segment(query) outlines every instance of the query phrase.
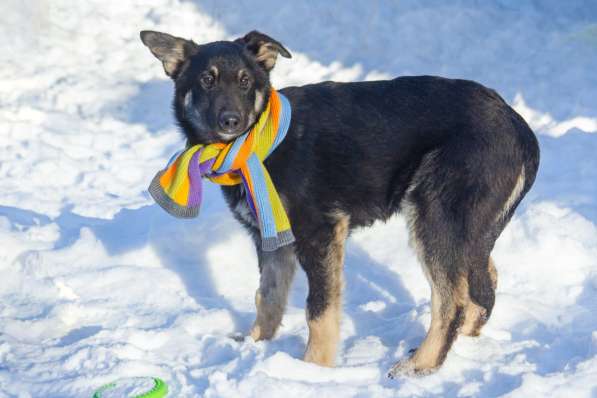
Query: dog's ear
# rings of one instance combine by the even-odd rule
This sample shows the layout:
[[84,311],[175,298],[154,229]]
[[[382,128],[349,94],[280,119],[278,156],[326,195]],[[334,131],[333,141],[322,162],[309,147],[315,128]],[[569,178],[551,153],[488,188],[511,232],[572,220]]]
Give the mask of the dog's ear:
[[173,79],[175,79],[183,62],[198,50],[198,46],[192,41],[180,38],[164,33],[152,31],[140,31],[140,38],[144,45],[148,47],[154,56],[162,62],[165,73]]
[[257,31],[251,31],[241,38],[235,40],[235,42],[242,45],[254,56],[256,61],[268,72],[274,67],[278,54],[291,59],[291,54],[282,44],[268,36]]

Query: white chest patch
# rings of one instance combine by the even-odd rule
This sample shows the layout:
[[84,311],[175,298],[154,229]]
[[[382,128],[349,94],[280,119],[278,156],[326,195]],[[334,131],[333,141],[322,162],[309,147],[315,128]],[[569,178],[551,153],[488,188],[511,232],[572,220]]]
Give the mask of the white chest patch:
[[246,197],[243,197],[238,203],[234,209],[237,215],[241,217],[243,221],[252,226],[258,228],[258,224],[246,200]]

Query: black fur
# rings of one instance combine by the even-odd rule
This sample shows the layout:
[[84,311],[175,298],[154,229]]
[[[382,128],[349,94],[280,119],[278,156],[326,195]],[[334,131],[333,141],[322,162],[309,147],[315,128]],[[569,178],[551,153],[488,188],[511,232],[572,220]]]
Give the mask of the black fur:
[[[495,299],[487,268],[487,260],[496,240],[534,180],[538,168],[539,150],[535,136],[523,119],[494,91],[472,81],[417,75],[384,81],[349,83],[328,82],[281,89],[292,105],[292,122],[286,139],[265,162],[276,188],[282,197],[296,238],[295,253],[309,280],[308,313],[310,318],[318,318],[329,304],[326,258],[338,215],[349,216],[350,229],[370,225],[376,220],[386,220],[407,205],[414,211],[413,232],[422,244],[423,258],[432,279],[448,304],[460,277],[468,281],[471,299],[490,313]],[[265,98],[255,117],[265,106],[270,85],[268,73],[277,54],[291,56],[278,42],[256,31],[234,42],[218,42],[194,47],[191,55],[183,59],[177,74],[174,107],[179,124],[191,144],[231,140],[219,134],[216,120],[223,109],[233,109],[242,114],[244,132],[249,126],[257,95],[263,93]],[[245,194],[242,186],[221,187],[230,208],[255,237],[259,231],[244,210]],[[503,217],[499,216],[512,193],[523,166],[525,175],[523,188]],[[208,90],[202,85],[201,78],[214,64],[218,70],[218,82]],[[188,120],[184,96],[193,91],[193,106],[199,114],[199,121]],[[454,313],[459,315],[449,320],[450,332],[448,350],[463,312],[459,306]],[[249,76],[251,88],[240,89],[237,78],[239,69]]]

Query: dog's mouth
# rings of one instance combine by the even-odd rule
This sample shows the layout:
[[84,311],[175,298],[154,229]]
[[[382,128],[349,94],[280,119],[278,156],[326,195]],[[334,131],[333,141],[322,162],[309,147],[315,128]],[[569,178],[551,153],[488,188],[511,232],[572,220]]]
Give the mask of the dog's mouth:
[[223,131],[212,130],[200,130],[195,128],[192,133],[193,139],[190,141],[194,144],[200,144],[207,145],[211,144],[222,143],[227,144],[233,141],[243,134],[243,132],[237,133],[231,133]]
[[226,143],[232,141],[244,133],[242,132],[237,133],[235,132],[219,132],[215,134],[222,140],[222,141]]

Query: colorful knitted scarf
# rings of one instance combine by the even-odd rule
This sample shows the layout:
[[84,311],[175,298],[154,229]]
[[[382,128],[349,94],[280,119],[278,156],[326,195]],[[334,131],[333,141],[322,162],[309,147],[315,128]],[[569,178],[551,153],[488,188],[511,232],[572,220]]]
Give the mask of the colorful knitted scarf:
[[149,192],[156,202],[169,213],[177,217],[189,218],[198,216],[202,198],[202,176],[220,185],[244,185],[249,206],[259,225],[262,241],[262,250],[271,251],[294,241],[289,220],[281,201],[263,162],[282,141],[285,137],[290,124],[291,108],[287,99],[281,94],[272,89],[267,107],[253,128],[228,144],[220,143],[192,146],[174,155],[166,168],[158,173],[151,182]]

